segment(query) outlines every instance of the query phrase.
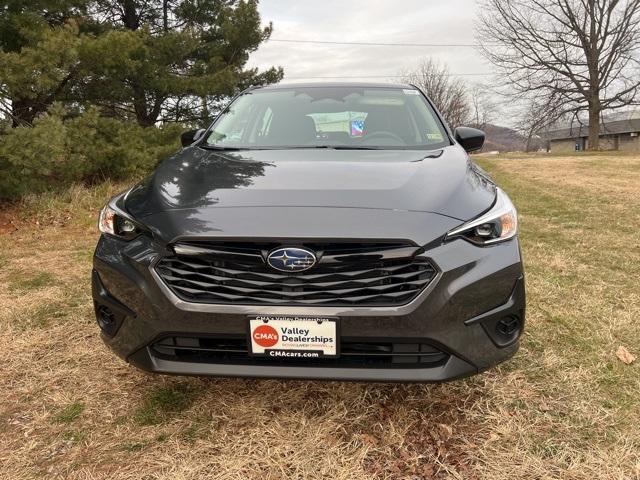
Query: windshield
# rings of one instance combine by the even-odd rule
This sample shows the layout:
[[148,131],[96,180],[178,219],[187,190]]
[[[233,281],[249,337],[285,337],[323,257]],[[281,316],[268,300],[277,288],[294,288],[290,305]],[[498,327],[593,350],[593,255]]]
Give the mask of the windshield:
[[443,126],[426,100],[418,90],[393,88],[319,87],[265,89],[247,92],[240,96],[223,112],[214,125],[204,144],[211,147],[256,149],[265,148],[335,148],[390,149],[434,149],[450,145]]

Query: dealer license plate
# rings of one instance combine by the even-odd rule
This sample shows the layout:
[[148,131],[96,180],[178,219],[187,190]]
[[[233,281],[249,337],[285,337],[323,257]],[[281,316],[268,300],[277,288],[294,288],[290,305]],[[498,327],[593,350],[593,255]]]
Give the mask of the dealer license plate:
[[276,359],[295,359],[333,357],[337,357],[339,353],[338,319],[333,317],[307,317],[268,315],[249,316],[249,342],[251,354],[258,356],[265,356]]

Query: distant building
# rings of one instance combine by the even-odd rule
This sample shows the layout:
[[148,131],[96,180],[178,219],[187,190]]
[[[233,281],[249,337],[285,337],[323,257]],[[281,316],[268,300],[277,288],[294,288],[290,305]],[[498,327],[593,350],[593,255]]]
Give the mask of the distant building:
[[[600,137],[600,149],[605,150],[614,150],[636,152],[640,152],[640,117],[611,121],[607,122],[601,125]],[[588,140],[588,125],[577,125],[571,128],[565,128],[547,132],[547,136],[549,150],[553,153],[564,153],[589,149]]]

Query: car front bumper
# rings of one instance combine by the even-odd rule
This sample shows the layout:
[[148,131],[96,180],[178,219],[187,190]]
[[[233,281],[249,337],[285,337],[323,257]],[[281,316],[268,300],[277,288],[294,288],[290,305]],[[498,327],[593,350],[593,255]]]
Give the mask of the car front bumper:
[[[152,268],[160,257],[162,248],[145,235],[128,242],[102,235],[96,248],[92,281],[95,306],[104,341],[117,355],[143,370],[167,374],[340,380],[437,382],[468,376],[489,368],[515,355],[524,326],[525,308],[524,276],[518,239],[483,248],[460,239],[431,248],[427,253],[440,272],[425,291],[409,304],[397,307],[294,307],[198,304],[182,301],[170,291]],[[230,338],[237,342],[247,334],[247,316],[257,314],[339,316],[341,342],[375,343],[380,342],[402,345],[428,344],[444,354],[439,362],[431,363],[406,363],[364,364],[342,361],[286,364],[237,354],[231,359],[202,361],[189,358],[160,355],[154,346],[158,340],[171,336],[194,338]],[[515,328],[505,331],[505,322]]]

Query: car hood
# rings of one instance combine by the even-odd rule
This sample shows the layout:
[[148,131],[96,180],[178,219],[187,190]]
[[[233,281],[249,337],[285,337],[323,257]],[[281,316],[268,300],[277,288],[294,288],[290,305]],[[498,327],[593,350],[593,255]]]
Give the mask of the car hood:
[[321,149],[263,150],[232,152],[221,152],[192,147],[185,148],[159,165],[153,174],[130,191],[126,196],[125,207],[136,218],[143,221],[145,217],[165,212],[177,213],[185,209],[192,218],[196,211],[225,208],[292,207],[354,208],[358,209],[433,213],[464,221],[474,218],[490,208],[495,198],[495,186],[468,158],[465,152],[457,145],[433,152],[406,150],[343,150]]

